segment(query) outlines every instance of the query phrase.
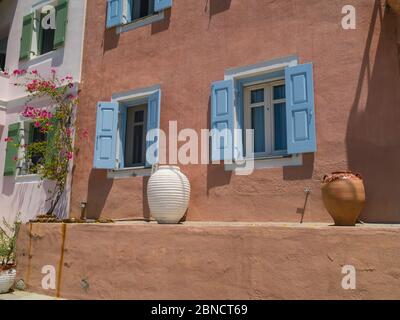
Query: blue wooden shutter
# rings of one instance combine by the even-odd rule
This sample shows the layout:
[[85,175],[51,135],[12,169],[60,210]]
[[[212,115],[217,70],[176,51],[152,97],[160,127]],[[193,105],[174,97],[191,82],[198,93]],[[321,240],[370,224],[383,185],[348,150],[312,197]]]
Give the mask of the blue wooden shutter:
[[233,80],[228,80],[224,81],[220,81],[212,83],[211,92],[211,161],[229,160],[233,160],[233,140],[234,118],[234,87]]
[[132,15],[134,3],[134,0],[128,0],[127,3],[126,18],[126,22],[128,23],[133,21],[134,19],[134,17]]
[[118,25],[122,24],[123,10],[123,0],[107,0],[107,28],[111,28]]
[[313,69],[312,64],[305,64],[286,68],[285,73],[287,108],[286,112],[287,132],[287,144],[288,154],[315,152],[316,148],[315,118],[314,109],[314,97],[313,74]]
[[93,167],[99,169],[114,169],[116,166],[116,143],[118,120],[118,112],[119,106],[117,102],[99,102],[97,106],[96,131],[96,136]]
[[146,147],[146,165],[150,166],[159,162],[159,140],[160,118],[160,99],[161,95],[160,90],[158,90],[149,96],[148,101],[148,115],[147,124]]
[[172,7],[172,0],[154,0],[154,11],[158,12],[166,9]]

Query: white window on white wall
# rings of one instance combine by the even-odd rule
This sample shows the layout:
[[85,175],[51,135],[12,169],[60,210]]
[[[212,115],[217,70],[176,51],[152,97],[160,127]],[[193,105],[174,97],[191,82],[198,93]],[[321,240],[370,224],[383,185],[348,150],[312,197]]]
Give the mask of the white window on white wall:
[[64,45],[66,37],[66,31],[68,19],[68,10],[69,0],[58,0],[46,3],[46,5],[36,9],[23,17],[22,25],[20,51],[20,60],[25,60],[51,52]]

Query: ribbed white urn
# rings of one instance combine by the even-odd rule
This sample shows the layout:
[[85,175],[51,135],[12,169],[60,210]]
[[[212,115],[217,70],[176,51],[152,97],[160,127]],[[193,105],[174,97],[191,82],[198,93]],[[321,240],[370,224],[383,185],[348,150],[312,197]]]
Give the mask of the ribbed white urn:
[[10,269],[5,271],[0,271],[0,294],[9,292],[14,283],[16,276],[16,270],[14,269]]
[[149,179],[147,190],[148,201],[151,214],[156,221],[161,224],[178,224],[183,217],[188,207],[190,196],[190,184],[188,179],[180,170],[178,166],[160,166],[156,172]]

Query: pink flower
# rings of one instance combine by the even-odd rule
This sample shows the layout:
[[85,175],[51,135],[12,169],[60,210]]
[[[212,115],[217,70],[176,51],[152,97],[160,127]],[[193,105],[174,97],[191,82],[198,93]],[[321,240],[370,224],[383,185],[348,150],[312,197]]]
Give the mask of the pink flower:
[[73,153],[69,151],[67,153],[66,151],[66,156],[68,160],[71,160],[73,157]]
[[36,128],[40,127],[40,122],[39,121],[35,121],[34,124],[34,125]]
[[72,133],[72,129],[70,128],[66,128],[66,133],[69,137]]
[[38,71],[35,69],[33,70],[29,73],[36,75],[38,74]]
[[34,110],[36,109],[30,106],[27,106],[24,111],[23,110],[22,116],[29,118],[31,118],[35,117],[35,116],[37,112],[37,110]]
[[18,157],[16,156],[14,156],[13,159],[14,161],[18,161]]
[[13,138],[11,137],[7,137],[3,140],[6,142],[13,142]]
[[26,70],[22,69],[21,70],[19,69],[15,69],[12,74],[13,76],[22,75],[26,73]]
[[69,76],[66,76],[65,79],[68,80],[73,80],[73,77]]

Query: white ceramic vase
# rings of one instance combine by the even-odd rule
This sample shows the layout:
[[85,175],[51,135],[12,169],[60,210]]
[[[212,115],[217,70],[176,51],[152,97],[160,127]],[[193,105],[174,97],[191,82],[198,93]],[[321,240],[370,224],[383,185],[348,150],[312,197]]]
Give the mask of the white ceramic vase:
[[178,166],[160,166],[156,172],[151,176],[148,183],[147,192],[148,201],[151,214],[156,221],[161,224],[178,224],[183,217],[188,207],[190,196],[190,184],[188,179],[180,170]]
[[5,271],[0,271],[0,294],[9,292],[13,285],[16,277],[16,270],[14,269],[10,269]]

